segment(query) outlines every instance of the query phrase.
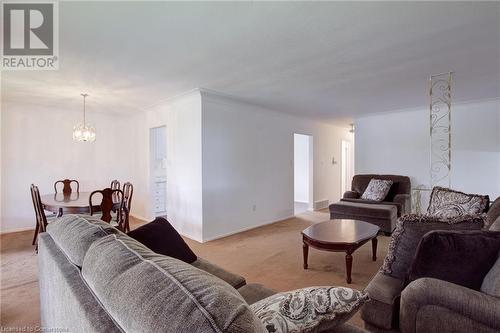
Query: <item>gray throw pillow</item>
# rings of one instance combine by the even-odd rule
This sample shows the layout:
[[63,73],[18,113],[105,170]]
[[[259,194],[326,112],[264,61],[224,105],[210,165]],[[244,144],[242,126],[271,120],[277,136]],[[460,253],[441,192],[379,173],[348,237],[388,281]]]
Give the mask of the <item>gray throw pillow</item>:
[[489,271],[483,280],[480,290],[485,293],[496,297],[500,297],[500,252],[499,256],[492,268]]
[[392,234],[388,252],[380,271],[385,274],[401,280],[405,280],[409,269],[411,265],[419,243],[423,236],[430,231],[439,230],[479,230],[484,226],[485,215],[469,215],[446,219],[433,216],[411,214],[400,217],[397,222],[395,230]]
[[433,216],[449,218],[456,217],[462,215],[466,215],[481,214],[485,212],[489,203],[489,196],[485,195],[469,194],[437,186],[433,188],[431,193],[430,202],[428,207],[427,214]]
[[310,287],[276,294],[259,301],[250,306],[265,327],[269,333],[309,332],[320,332],[331,329],[342,324],[351,318],[357,311],[369,298],[366,293],[349,288],[341,287]]
[[383,201],[389,192],[393,182],[392,180],[371,179],[367,187],[361,197],[361,199],[367,200],[378,201]]

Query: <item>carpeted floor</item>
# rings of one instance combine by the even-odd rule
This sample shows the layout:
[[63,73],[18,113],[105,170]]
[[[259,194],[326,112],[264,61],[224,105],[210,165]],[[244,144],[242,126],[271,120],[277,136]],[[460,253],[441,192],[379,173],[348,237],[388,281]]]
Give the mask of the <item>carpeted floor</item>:
[[[317,285],[340,285],[360,289],[364,288],[379,268],[387,251],[389,237],[378,236],[378,259],[375,263],[371,259],[371,245],[370,241],[354,253],[352,277],[354,283],[347,285],[345,281],[345,254],[326,252],[309,249],[309,270],[302,269],[302,245],[300,232],[311,224],[329,219],[326,212],[305,212],[293,218],[217,240],[201,244],[186,238],[187,242],[197,255],[245,277],[249,283],[260,283],[278,291],[283,291]],[[31,245],[32,231],[1,235],[0,254],[0,324],[2,328],[11,327],[34,327],[40,325],[36,253]],[[362,326],[361,318],[357,315],[350,320],[355,325]],[[132,220],[132,228],[142,224],[142,220]]]

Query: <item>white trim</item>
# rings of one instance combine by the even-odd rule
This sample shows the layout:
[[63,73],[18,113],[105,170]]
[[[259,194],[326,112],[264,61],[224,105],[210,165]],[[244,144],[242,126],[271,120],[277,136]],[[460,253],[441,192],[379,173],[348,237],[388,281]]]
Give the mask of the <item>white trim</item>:
[[[399,109],[394,109],[390,110],[371,113],[366,114],[357,116],[353,116],[355,120],[362,119],[379,116],[398,113],[407,112],[427,110],[429,108],[428,103],[424,105],[418,106]],[[487,103],[500,101],[500,97],[490,97],[492,98],[487,98],[467,100],[457,101],[453,101],[452,108],[462,105],[474,104],[479,103]]]
[[135,218],[138,219],[142,220],[146,222],[151,222],[149,218],[146,218],[137,214],[130,213],[130,216]]
[[[237,234],[243,232],[258,228],[264,226],[284,221],[285,220],[296,217],[294,216],[296,215],[289,215],[289,216],[277,219],[278,220],[269,221],[256,225],[249,227],[243,228],[237,231],[231,232],[214,237],[202,240],[201,243],[203,243],[223,238]],[[185,236],[191,239],[193,239],[188,236]],[[199,242],[201,241],[195,240]]]
[[13,233],[27,231],[32,230],[30,231],[34,231],[36,229],[33,227],[25,227],[23,228],[12,229],[5,231],[0,231],[0,235],[3,235]]

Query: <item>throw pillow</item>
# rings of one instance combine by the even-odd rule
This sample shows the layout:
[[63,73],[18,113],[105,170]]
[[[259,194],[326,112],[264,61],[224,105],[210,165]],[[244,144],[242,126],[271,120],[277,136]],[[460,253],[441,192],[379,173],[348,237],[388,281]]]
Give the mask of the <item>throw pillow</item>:
[[416,255],[409,271],[408,279],[408,283],[417,279],[425,277],[434,278],[446,281],[472,289],[479,290],[484,278],[497,259],[500,248],[500,232],[476,231],[433,231],[425,235],[422,239],[418,247]]
[[269,333],[306,332],[319,332],[339,326],[348,320],[369,298],[367,294],[353,289],[342,287],[310,287],[291,291],[279,293],[266,298],[255,303],[250,306],[251,308]]
[[500,297],[500,252],[496,261],[496,262],[487,274],[483,280],[480,290],[485,293],[496,297]]
[[392,180],[388,180],[376,179],[372,178],[367,187],[361,197],[361,199],[376,201],[383,201],[389,192],[393,182]]
[[412,262],[417,249],[418,244],[423,236],[429,231],[438,230],[478,230],[483,227],[485,215],[471,215],[461,216],[454,218],[439,218],[434,216],[410,214],[400,217],[397,222],[395,230],[392,234],[388,252],[380,271],[385,274],[401,280],[405,280],[409,268]]
[[187,263],[191,263],[197,260],[197,256],[193,252],[178,233],[165,218],[158,217],[153,221],[127,233],[127,235],[140,242],[154,252],[181,260]]
[[429,206],[427,212],[430,215],[441,217],[453,217],[470,214],[480,214],[485,212],[488,207],[489,201],[489,196],[485,195],[468,194],[446,188],[435,186],[431,193]]

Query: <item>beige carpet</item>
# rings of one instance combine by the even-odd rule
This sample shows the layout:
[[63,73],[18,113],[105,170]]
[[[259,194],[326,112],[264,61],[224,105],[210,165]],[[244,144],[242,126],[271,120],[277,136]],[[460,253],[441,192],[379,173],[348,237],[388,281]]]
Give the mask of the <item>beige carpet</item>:
[[[188,243],[197,254],[229,270],[246,277],[248,283],[261,283],[278,291],[282,291],[317,285],[339,285],[346,286],[344,254],[320,251],[309,249],[309,270],[302,269],[302,248],[300,231],[313,223],[328,220],[328,214],[323,212],[307,212],[296,217],[214,241],[202,244],[186,239]],[[32,232],[20,232],[0,236],[0,288],[0,324],[3,328],[10,327],[40,326],[36,255],[31,244]],[[367,243],[354,253],[352,280],[351,288],[363,289],[381,265],[382,260],[386,255],[389,237],[379,236],[378,259],[375,263],[371,259],[371,244]],[[363,325],[358,314],[350,322],[356,325]],[[140,225],[143,221],[133,220],[132,227]]]

